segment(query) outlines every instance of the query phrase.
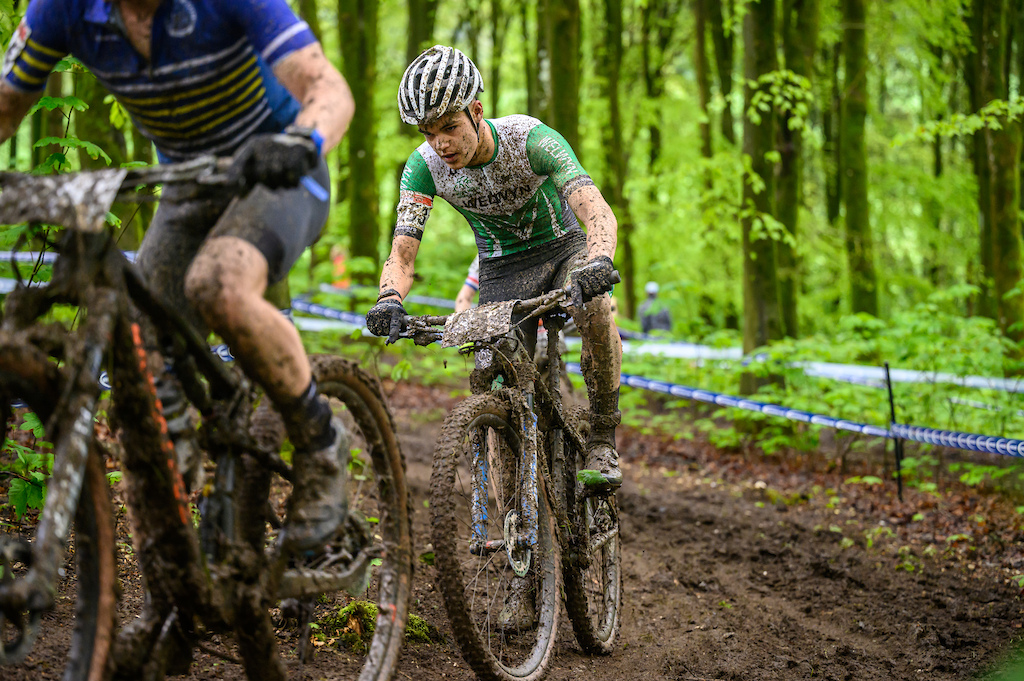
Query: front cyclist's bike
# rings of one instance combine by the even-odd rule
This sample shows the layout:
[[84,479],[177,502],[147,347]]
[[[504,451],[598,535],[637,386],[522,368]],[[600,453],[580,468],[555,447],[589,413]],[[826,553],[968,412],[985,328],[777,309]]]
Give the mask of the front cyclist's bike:
[[[422,344],[440,340],[445,347],[457,346],[476,355],[476,366],[471,377],[472,395],[455,407],[444,422],[434,456],[431,483],[432,538],[440,585],[451,625],[466,660],[482,680],[536,680],[545,673],[557,638],[560,593],[564,593],[566,608],[580,646],[588,653],[610,653],[619,627],[622,591],[618,508],[614,495],[587,497],[575,474],[584,467],[587,424],[585,410],[563,408],[558,371],[541,374],[511,319],[542,317],[551,338],[555,338],[567,319],[568,290],[558,290],[530,300],[488,304],[446,317],[408,317],[405,335]],[[547,343],[547,367],[560,367],[559,343]]]

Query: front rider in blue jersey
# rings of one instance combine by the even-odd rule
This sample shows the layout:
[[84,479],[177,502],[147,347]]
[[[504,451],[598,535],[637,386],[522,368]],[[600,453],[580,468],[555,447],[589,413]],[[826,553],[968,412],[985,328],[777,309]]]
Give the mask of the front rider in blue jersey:
[[[200,326],[206,325],[224,338],[248,375],[259,383],[282,414],[295,447],[293,491],[284,538],[297,551],[309,550],[333,534],[346,513],[344,461],[348,454],[345,431],[318,392],[296,328],[262,297],[268,285],[283,278],[304,249],[317,239],[328,214],[330,178],[322,156],[342,139],[355,109],[346,81],[328,61],[307,24],[296,17],[285,0],[32,0],[6,51],[0,85],[0,141],[10,138],[33,103],[42,95],[50,69],[67,53],[78,57],[127,110],[138,129],[154,143],[162,161],[180,161],[206,154],[233,155],[252,188],[239,198],[211,195],[196,198],[168,188],[138,253],[137,263],[155,289]],[[174,379],[161,378],[161,397],[170,402]]]

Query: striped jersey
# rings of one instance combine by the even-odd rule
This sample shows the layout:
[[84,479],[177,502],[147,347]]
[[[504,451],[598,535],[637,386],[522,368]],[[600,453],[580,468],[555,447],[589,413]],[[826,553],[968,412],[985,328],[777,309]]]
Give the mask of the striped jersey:
[[395,234],[421,238],[435,196],[442,197],[466,218],[474,232],[480,257],[484,259],[520,252],[548,243],[571,231],[582,231],[565,198],[577,187],[593,184],[567,141],[557,132],[534,118],[523,115],[514,115],[486,121],[495,140],[495,153],[486,164],[451,170],[426,142],[415,150],[406,163],[401,181]]
[[282,58],[316,41],[307,24],[297,18],[284,0],[164,0],[153,18],[150,61],[146,61],[129,42],[119,12],[108,0],[31,0],[23,19],[14,34],[4,59],[3,76],[9,85],[22,92],[38,92],[45,87],[47,77],[54,65],[69,52],[83,62],[107,90],[125,107],[139,130],[156,144],[162,161],[178,161],[204,154],[230,155],[247,137],[259,132],[280,132],[294,120],[301,106],[273,74],[272,69]]

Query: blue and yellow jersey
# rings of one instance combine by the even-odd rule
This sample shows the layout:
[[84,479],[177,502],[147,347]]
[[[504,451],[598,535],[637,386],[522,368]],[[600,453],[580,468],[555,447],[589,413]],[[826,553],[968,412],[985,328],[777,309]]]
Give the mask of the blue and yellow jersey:
[[204,154],[231,154],[247,137],[260,132],[279,132],[293,121],[301,106],[271,72],[282,58],[316,41],[307,24],[296,17],[284,0],[164,0],[153,19],[150,62],[145,60],[127,40],[120,16],[108,0],[32,0],[12,39],[4,59],[3,76],[9,85],[25,93],[43,90],[48,75],[56,63],[69,53],[80,59],[128,111],[139,130],[155,143],[162,160],[178,161]]

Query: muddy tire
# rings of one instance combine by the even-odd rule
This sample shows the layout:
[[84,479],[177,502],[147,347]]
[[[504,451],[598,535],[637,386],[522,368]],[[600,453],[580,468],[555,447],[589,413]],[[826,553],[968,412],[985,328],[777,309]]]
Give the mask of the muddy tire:
[[[93,442],[86,463],[81,492],[76,510],[72,545],[77,581],[74,627],[63,677],[66,681],[103,681],[110,678],[112,670],[112,645],[116,628],[117,592],[117,566],[113,514],[103,457]],[[3,415],[9,414],[8,406],[15,400],[19,400],[46,422],[50,421],[61,393],[61,381],[53,365],[44,354],[31,346],[0,346],[0,399],[4,404]],[[58,416],[52,421],[57,428],[73,422],[73,418]],[[47,433],[52,442],[60,441],[56,433]]]
[[310,358],[314,375],[321,393],[329,398],[333,409],[341,414],[352,433],[352,458],[349,465],[349,508],[378,521],[373,524],[375,533],[386,549],[381,564],[374,569],[365,599],[372,598],[378,609],[373,638],[367,645],[365,660],[359,677],[359,681],[385,681],[392,677],[403,641],[408,612],[413,570],[413,551],[411,531],[411,503],[406,476],[405,461],[399,445],[392,416],[385,402],[378,382],[352,362],[331,355],[315,355]]
[[[563,534],[562,561],[566,608],[577,640],[583,651],[589,654],[609,654],[613,649],[619,628],[622,595],[621,559],[618,510],[614,496],[589,498],[577,498],[575,472],[584,467],[584,453],[573,450],[567,438],[566,460],[570,463],[564,487],[569,513],[571,531]],[[572,407],[568,413],[568,418],[586,438],[589,428],[586,410],[580,407]]]
[[[497,395],[472,395],[457,406],[444,422],[434,456],[431,480],[432,537],[439,582],[452,630],[467,663],[483,681],[534,681],[544,675],[555,642],[559,615],[559,569],[553,517],[547,499],[543,475],[538,475],[538,531],[526,577],[514,577],[513,560],[525,565],[523,552],[510,556],[506,549],[480,550],[483,541],[505,540],[508,514],[521,512],[522,504],[518,493],[520,428],[516,426],[508,402]],[[482,452],[485,463],[484,484],[474,485],[474,448]],[[480,502],[485,496],[486,515],[474,530],[472,512],[475,490],[479,517]],[[513,616],[529,611],[509,606],[523,603],[524,596],[532,601],[535,618]]]

